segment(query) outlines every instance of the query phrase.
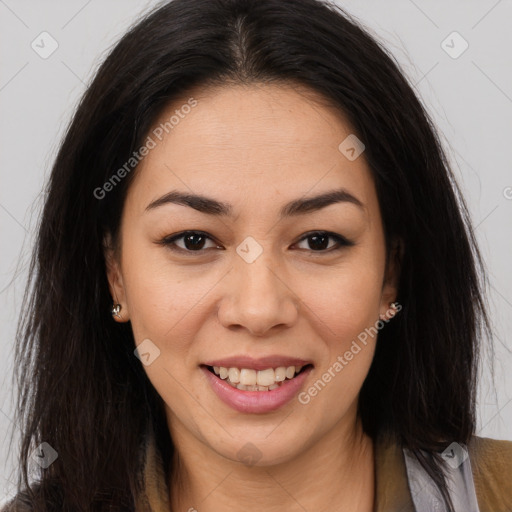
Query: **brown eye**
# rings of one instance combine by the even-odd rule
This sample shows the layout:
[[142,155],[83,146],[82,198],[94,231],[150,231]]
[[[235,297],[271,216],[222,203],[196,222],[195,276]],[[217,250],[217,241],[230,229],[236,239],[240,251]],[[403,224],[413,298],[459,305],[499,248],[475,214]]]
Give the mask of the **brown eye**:
[[[336,250],[346,246],[353,246],[354,243],[345,238],[337,234],[324,231],[318,231],[316,232],[310,233],[303,237],[299,242],[309,241],[307,250],[310,250],[314,252],[331,252],[331,250]],[[332,246],[329,246],[329,239],[335,240],[336,243]]]
[[[209,240],[213,241],[213,239],[204,233],[199,231],[187,231],[165,238],[158,242],[172,250],[190,252],[203,252],[206,241]],[[183,247],[177,245],[176,241],[183,239]],[[219,247],[216,244],[215,247]]]

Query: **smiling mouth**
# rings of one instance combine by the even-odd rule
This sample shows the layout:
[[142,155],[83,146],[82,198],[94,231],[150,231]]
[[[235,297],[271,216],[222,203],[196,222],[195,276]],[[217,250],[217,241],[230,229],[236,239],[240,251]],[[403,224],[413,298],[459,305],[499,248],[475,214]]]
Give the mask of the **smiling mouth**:
[[293,379],[314,365],[308,363],[307,365],[295,367],[295,366],[272,368],[257,371],[252,369],[246,369],[205,366],[208,370],[218,378],[225,381],[231,386],[240,390],[249,391],[271,391],[280,387],[283,383]]

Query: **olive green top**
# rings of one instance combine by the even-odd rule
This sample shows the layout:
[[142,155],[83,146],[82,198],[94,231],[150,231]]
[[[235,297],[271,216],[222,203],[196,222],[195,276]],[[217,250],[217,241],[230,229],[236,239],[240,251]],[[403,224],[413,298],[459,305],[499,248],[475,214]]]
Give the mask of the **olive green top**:
[[[474,436],[467,448],[476,496],[479,512],[512,512],[512,441],[504,441]],[[374,512],[424,512],[416,508],[412,495],[407,471],[406,456],[403,449],[390,439],[380,438],[374,443],[375,465],[375,499]],[[141,512],[170,512],[169,493],[161,459],[152,436],[148,436],[144,469],[144,487],[147,495],[141,497],[139,507]],[[434,505],[427,511],[441,510]]]

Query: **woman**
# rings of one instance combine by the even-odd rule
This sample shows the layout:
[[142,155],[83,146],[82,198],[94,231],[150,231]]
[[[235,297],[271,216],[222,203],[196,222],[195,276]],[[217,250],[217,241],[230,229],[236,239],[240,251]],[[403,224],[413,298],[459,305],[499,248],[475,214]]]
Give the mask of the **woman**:
[[[512,443],[475,437],[475,392],[481,334],[491,334],[483,295],[482,264],[466,209],[430,119],[390,55],[340,8],[314,0],[174,0],[160,7],[128,32],[111,52],[82,99],[54,163],[31,270],[33,278],[28,311],[20,326],[17,360],[21,385],[17,421],[23,428],[18,497],[5,510],[258,510],[459,511],[512,510]],[[41,470],[29,489],[28,470],[36,462]]]

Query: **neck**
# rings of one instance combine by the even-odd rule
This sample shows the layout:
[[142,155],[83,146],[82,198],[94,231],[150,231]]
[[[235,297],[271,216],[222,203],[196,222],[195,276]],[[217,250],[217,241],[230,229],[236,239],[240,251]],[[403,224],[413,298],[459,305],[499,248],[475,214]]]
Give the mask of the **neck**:
[[[170,491],[172,511],[188,511],[215,512],[219,510],[234,512],[243,509],[249,512],[256,511],[276,512],[284,510],[348,511],[369,512],[373,511],[374,493],[374,456],[372,439],[363,433],[361,422],[356,419],[349,429],[340,423],[318,441],[302,451],[299,456],[280,464],[263,466],[248,466],[221,456],[212,451],[208,456],[203,445],[183,453],[176,452],[171,473]],[[189,442],[182,443],[173,436],[176,446],[192,446]]]

